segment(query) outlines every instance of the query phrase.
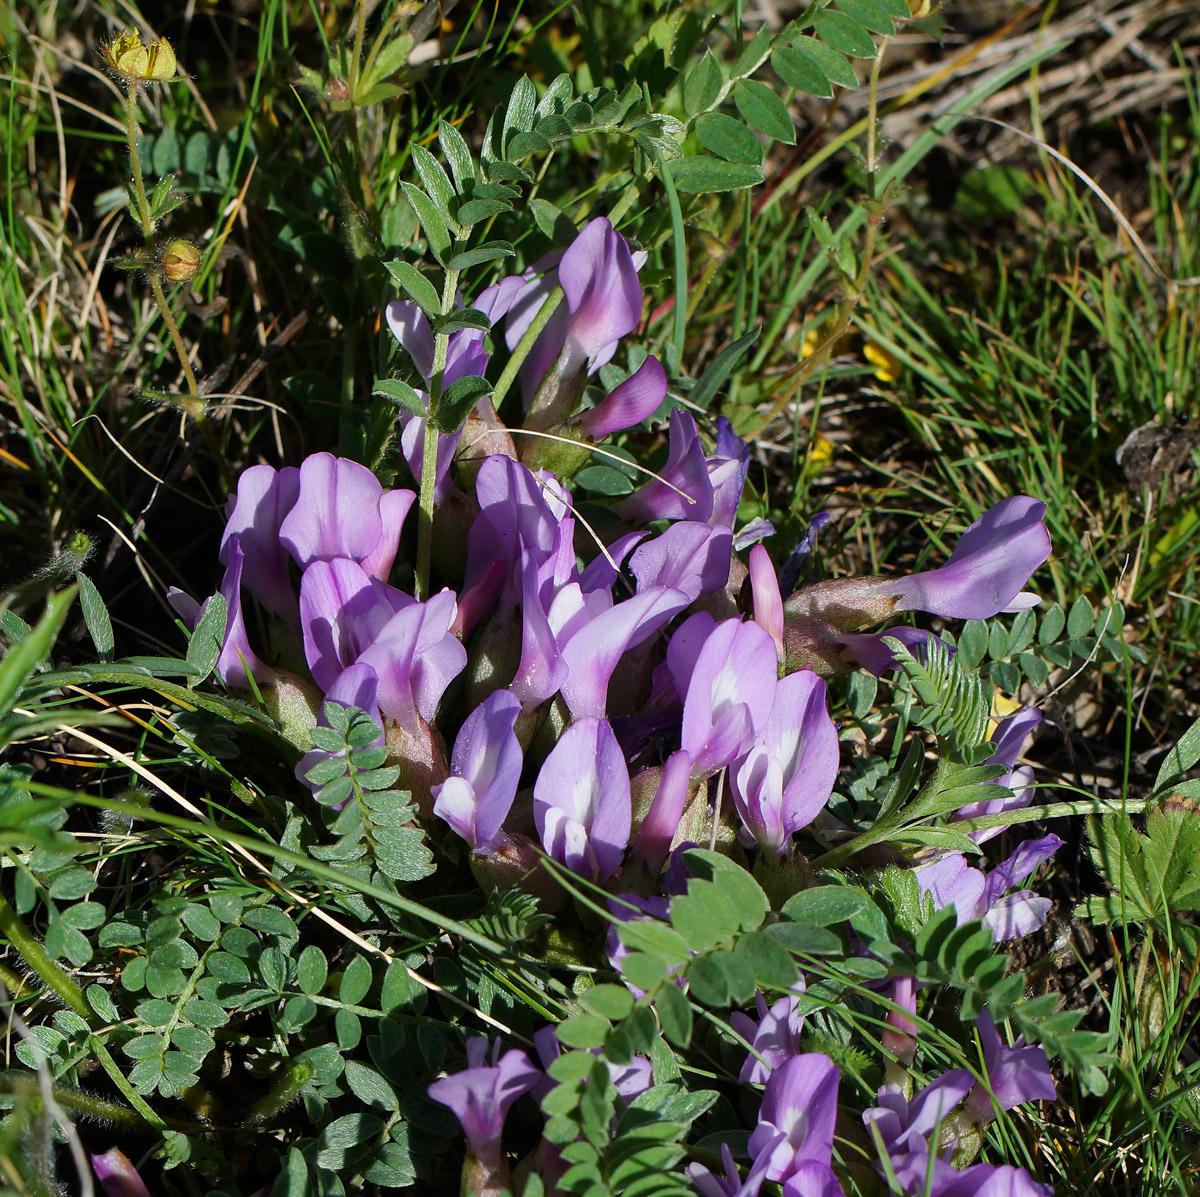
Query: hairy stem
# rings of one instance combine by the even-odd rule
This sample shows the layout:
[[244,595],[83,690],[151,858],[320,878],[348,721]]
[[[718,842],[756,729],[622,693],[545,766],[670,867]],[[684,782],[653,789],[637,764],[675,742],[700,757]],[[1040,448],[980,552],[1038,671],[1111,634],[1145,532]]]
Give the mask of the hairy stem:
[[[438,446],[440,435],[435,423],[442,394],[445,389],[444,376],[450,335],[439,330],[435,335],[433,364],[431,372],[428,417],[426,421],[418,508],[417,549],[414,586],[416,597],[423,602],[429,596],[432,539]],[[441,299],[441,315],[449,315],[455,308],[459,271],[447,269]]]

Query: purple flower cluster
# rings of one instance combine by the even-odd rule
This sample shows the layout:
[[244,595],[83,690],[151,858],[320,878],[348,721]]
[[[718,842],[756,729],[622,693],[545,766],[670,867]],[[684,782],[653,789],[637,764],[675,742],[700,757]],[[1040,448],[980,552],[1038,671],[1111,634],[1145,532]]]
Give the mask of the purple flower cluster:
[[[422,815],[439,821],[465,843],[478,878],[489,887],[529,879],[539,850],[581,879],[620,890],[624,914],[663,915],[672,883],[660,875],[674,847],[716,827],[725,814],[708,792],[728,789],[742,844],[773,867],[828,804],[840,766],[839,736],[827,707],[826,677],[862,666],[879,673],[895,665],[883,636],[918,645],[926,634],[914,628],[866,631],[906,611],[977,620],[1037,602],[1022,588],[1050,551],[1042,504],[1021,495],[999,503],[968,528],[944,566],[905,577],[818,582],[784,598],[767,552],[756,544],[745,569],[734,555],[734,525],[747,475],[750,447],[722,420],[709,447],[683,406],[670,411],[666,462],[657,477],[612,505],[611,528],[603,545],[575,512],[568,473],[539,468],[555,460],[533,439],[520,453],[486,397],[467,420],[482,432],[439,440],[434,509],[465,513],[455,585],[417,599],[391,583],[414,491],[383,488],[365,466],[318,452],[296,468],[251,467],[231,498],[220,553],[227,613],[217,672],[229,686],[300,696],[310,734],[328,700],[371,714]],[[470,303],[492,320],[494,343],[521,350],[526,426],[581,450],[651,416],[667,398],[666,372],[652,356],[595,405],[579,410],[585,378],[613,359],[618,342],[641,322],[641,261],[606,219],[597,218],[563,254],[488,288]],[[843,1193],[832,1166],[839,1074],[829,1056],[801,1050],[803,980],[791,992],[732,1021],[751,1049],[740,1079],[765,1086],[744,1180],[726,1149],[726,1179],[692,1168],[701,1192],[752,1196],[767,1179],[790,1197]],[[962,1102],[958,1123],[983,1124],[993,1108],[1054,1094],[1040,1049],[1002,1046],[990,1020],[979,1023],[989,1084],[951,1072],[907,1102],[896,1086],[884,1086],[866,1122],[906,1191],[959,1192],[1038,1193],[1039,1187],[987,1165],[956,1171],[936,1134]],[[476,1192],[498,1191],[508,1182],[501,1135],[509,1106],[545,1081],[526,1053],[470,1042],[467,1069],[430,1085],[429,1096],[454,1110],[468,1138]],[[990,873],[971,868],[962,853],[943,853],[915,870],[919,888],[966,920],[982,918],[1000,940],[1027,933],[1046,918],[1046,900],[1014,887],[1052,854],[1061,841],[1051,836],[1022,844]],[[387,306],[387,324],[429,390],[489,369],[489,341],[474,327],[452,333],[436,380],[433,329],[416,305],[398,301]],[[1032,775],[1015,762],[1038,713],[1020,712],[998,728],[993,762],[1004,766],[1010,797],[961,809],[961,819],[1018,809],[1032,798]],[[902,1060],[914,1033],[915,982],[894,978],[888,1041]],[[428,421],[410,412],[401,417],[402,454],[419,483]],[[613,1081],[627,1098],[651,1083],[644,1060]],[[294,740],[306,753],[296,769],[301,781],[326,754],[304,742],[304,718]],[[736,593],[748,575],[754,618],[739,613]],[[196,603],[175,593],[176,608],[192,622],[203,614]],[[544,1037],[539,1046],[545,1065],[558,1048]],[[561,289],[559,305],[546,319],[544,305]]]

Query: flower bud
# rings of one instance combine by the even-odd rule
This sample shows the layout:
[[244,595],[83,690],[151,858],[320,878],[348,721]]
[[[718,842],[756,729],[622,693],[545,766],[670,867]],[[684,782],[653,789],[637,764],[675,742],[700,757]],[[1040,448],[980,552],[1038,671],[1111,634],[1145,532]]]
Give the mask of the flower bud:
[[177,71],[176,55],[166,39],[155,40],[146,45],[139,34],[126,31],[103,46],[102,55],[109,67],[127,83],[163,82],[172,79]]
[[192,242],[177,237],[168,243],[161,256],[161,266],[164,276],[170,281],[176,283],[188,281],[195,276],[198,271],[201,259],[201,252]]

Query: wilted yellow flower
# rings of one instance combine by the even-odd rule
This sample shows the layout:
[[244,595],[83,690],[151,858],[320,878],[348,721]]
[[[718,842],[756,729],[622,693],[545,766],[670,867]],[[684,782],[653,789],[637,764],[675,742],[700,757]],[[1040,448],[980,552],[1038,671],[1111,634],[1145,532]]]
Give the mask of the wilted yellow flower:
[[882,382],[894,382],[900,378],[902,371],[902,363],[889,351],[880,345],[868,340],[864,345],[863,354],[869,363],[877,367],[874,372],[874,376]]
[[125,81],[131,83],[164,82],[173,78],[177,71],[177,60],[173,49],[165,38],[153,41],[146,45],[139,34],[126,31],[102,46],[102,56],[111,69]]
[[920,19],[930,15],[932,8],[931,0],[908,0],[909,9],[911,14],[914,19]]
[[161,265],[164,276],[171,282],[183,282],[195,276],[199,268],[201,257],[200,250],[191,242],[178,237],[167,244],[161,256]]

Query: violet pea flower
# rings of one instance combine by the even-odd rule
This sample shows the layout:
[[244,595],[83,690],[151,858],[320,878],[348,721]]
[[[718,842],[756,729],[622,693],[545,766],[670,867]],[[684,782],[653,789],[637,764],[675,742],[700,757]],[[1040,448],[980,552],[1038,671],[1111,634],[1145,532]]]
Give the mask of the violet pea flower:
[[[401,346],[409,355],[427,387],[431,384],[435,345],[433,331],[425,314],[413,302],[396,300],[386,305],[385,316],[389,328]],[[449,335],[442,378],[443,389],[464,377],[484,375],[489,359],[484,343],[485,331],[467,327]],[[420,480],[423,461],[426,418],[403,411],[399,416],[402,453],[414,478]],[[520,276],[508,276],[479,295],[472,306],[495,322],[502,317],[526,283]],[[435,497],[439,502],[450,494],[449,469],[462,433],[457,432],[439,437]],[[428,394],[418,389],[418,394],[428,407]]]
[[433,813],[444,821],[477,852],[486,852],[496,846],[503,838],[502,825],[510,809],[517,790],[522,766],[522,749],[513,729],[521,707],[517,698],[506,690],[499,690],[492,693],[465,721],[456,739],[451,760],[451,775],[446,782],[431,788],[435,800]]
[[648,356],[636,372],[618,385],[602,400],[592,408],[581,413],[577,421],[585,436],[595,441],[638,424],[652,416],[665,399],[667,391],[667,378],[661,363],[654,356]]
[[114,1147],[105,1152],[89,1156],[92,1169],[106,1197],[150,1197],[148,1189],[131,1161],[119,1148]]
[[988,619],[1002,612],[1024,610],[1038,603],[1037,596],[1021,590],[1032,574],[1050,555],[1050,538],[1043,522],[1046,505],[1026,496],[1015,496],[999,502],[967,528],[949,559],[939,568],[899,578],[851,578],[831,580],[801,589],[788,599],[784,609],[790,618],[820,618],[848,632],[885,621],[903,611],[924,611],[947,618]]
[[625,518],[636,521],[648,521],[658,519],[685,519],[708,523],[713,513],[713,495],[708,466],[694,418],[682,408],[677,407],[670,413],[668,458],[658,477],[615,504],[614,509]]
[[[653,1069],[650,1061],[644,1056],[634,1055],[627,1065],[619,1065],[605,1060],[611,1081],[618,1094],[627,1104],[653,1085]],[[543,1069],[547,1069],[561,1054],[562,1048],[553,1025],[548,1025],[533,1034],[534,1045]],[[555,1085],[554,1079],[546,1075],[532,1091],[533,1097],[540,1102]],[[593,1054],[599,1056],[601,1049],[595,1048]]]
[[[684,687],[676,675],[676,686],[685,692],[682,727],[682,745],[691,758],[693,779],[708,777],[747,751],[768,721],[774,700],[777,672],[776,649],[769,635],[754,623],[727,620],[715,626],[699,650]],[[677,671],[668,654],[673,675]],[[679,631],[687,630],[690,620]]]
[[1057,1092],[1045,1051],[1038,1045],[1026,1046],[1023,1037],[1019,1037],[1012,1047],[1006,1047],[1001,1040],[990,1012],[986,1010],[975,1020],[986,1065],[987,1086],[977,1082],[967,1098],[966,1115],[970,1121],[985,1124],[994,1118],[993,1098],[1001,1109],[1008,1110],[1029,1101],[1056,1100]]
[[930,1154],[930,1140],[948,1120],[951,1113],[963,1100],[974,1084],[974,1078],[965,1069],[955,1069],[944,1074],[926,1086],[909,1101],[905,1099],[899,1085],[885,1084],[877,1092],[878,1106],[864,1110],[862,1117],[868,1131],[877,1132],[884,1148],[893,1159],[915,1154],[926,1156]]
[[639,546],[632,555],[630,565],[641,591],[653,586],[665,586],[682,591],[691,603],[703,596],[721,590],[727,583],[731,566],[732,536],[728,528],[690,520],[681,520],[670,525],[664,532]]
[[749,1138],[748,1149],[756,1164],[762,1154],[768,1157],[765,1179],[784,1182],[798,1174],[815,1182],[816,1191],[821,1192],[831,1178],[832,1145],[836,1118],[839,1075],[837,1067],[829,1057],[819,1053],[807,1053],[792,1057],[772,1072],[767,1081],[756,1127]]
[[660,783],[649,809],[638,829],[632,847],[633,857],[641,862],[652,875],[657,875],[669,854],[673,840],[678,830],[691,792],[690,779],[691,765],[690,758],[685,750],[680,749],[670,755],[662,767]]
[[468,1068],[429,1085],[426,1093],[431,1099],[449,1107],[458,1119],[466,1137],[471,1153],[491,1171],[499,1171],[503,1160],[501,1142],[503,1127],[509,1109],[516,1100],[535,1086],[542,1074],[523,1050],[513,1049],[501,1055],[499,1040],[494,1047],[488,1064],[488,1041],[481,1036],[467,1042]]
[[647,255],[633,255],[626,240],[604,216],[589,222],[559,259],[556,269],[548,269],[540,278],[528,281],[509,309],[505,332],[507,346],[514,350],[556,285],[561,285],[566,300],[553,314],[521,367],[521,381],[527,400],[533,396],[544,376],[561,355],[564,359],[564,374],[584,369],[590,374],[611,360],[620,339],[637,328],[642,313],[642,294],[637,272]]
[[758,741],[731,771],[732,794],[743,823],[763,848],[781,856],[792,834],[812,822],[831,796],[840,760],[837,730],[827,711],[825,682],[810,671],[797,671],[776,683],[772,710]]
[[946,1161],[923,1151],[893,1158],[890,1163],[890,1172],[899,1186],[898,1192],[907,1197],[1052,1197],[1053,1189],[1036,1182],[1027,1171],[1013,1166],[979,1163],[959,1171]]
[[239,544],[250,566],[242,578],[246,588],[268,610],[280,616],[294,618],[296,613],[296,595],[289,576],[289,553],[280,539],[280,526],[297,501],[300,489],[300,470],[293,466],[277,470],[262,463],[244,470],[238,479],[236,495],[230,497],[229,512],[220,547],[219,561],[228,567],[234,539]]
[[306,457],[299,470],[299,490],[294,504],[279,525],[279,539],[303,570],[313,562],[347,558],[360,564],[366,573],[381,580],[387,577],[395,557],[405,517],[417,497],[411,490],[392,490],[385,492],[373,473],[361,464],[323,452]]
[[[1016,760],[1026,741],[1042,722],[1042,714],[1035,706],[1019,710],[1001,721],[991,738],[997,750],[985,763],[991,765],[1001,765],[1010,771],[993,783],[1007,788],[1013,793],[1003,798],[968,804],[958,810],[953,820],[967,819],[1025,808],[1031,804],[1034,794],[1034,773],[1028,766],[1016,767]],[[967,833],[979,845],[1006,831],[1007,827],[1002,825]]]
[[730,1025],[753,1049],[748,1055],[739,1074],[739,1084],[765,1084],[772,1073],[790,1059],[800,1055],[800,1036],[804,1023],[804,1016],[798,1012],[799,1001],[805,990],[805,984],[802,976],[788,993],[768,1007],[760,992],[755,994],[758,1022],[741,1011],[731,1014]]
[[545,760],[534,787],[534,819],[541,842],[549,855],[578,875],[592,881],[605,881],[618,870],[630,839],[632,818],[630,782],[624,756],[606,719],[584,718],[569,726]]
[[784,609],[778,578],[769,554],[764,546],[757,544],[749,552],[748,567],[753,603],[754,621],[770,635],[776,646],[777,656],[781,666],[784,662]]
[[758,1197],[772,1158],[772,1148],[786,1137],[781,1134],[761,1152],[743,1180],[740,1176],[729,1145],[723,1142],[721,1146],[722,1160],[726,1174],[725,1179],[714,1175],[708,1168],[696,1163],[687,1165],[687,1175],[703,1197]]
[[986,874],[969,866],[961,853],[951,853],[916,870],[916,879],[922,892],[931,894],[938,908],[954,905],[959,926],[973,919],[981,919],[999,942],[1029,934],[1044,924],[1051,902],[1026,890],[1009,893],[1018,880],[1026,877],[1056,852],[1063,842],[1058,836],[1051,834],[1037,840],[1023,841],[1004,863]]

